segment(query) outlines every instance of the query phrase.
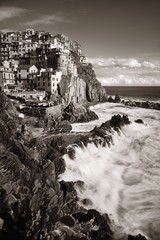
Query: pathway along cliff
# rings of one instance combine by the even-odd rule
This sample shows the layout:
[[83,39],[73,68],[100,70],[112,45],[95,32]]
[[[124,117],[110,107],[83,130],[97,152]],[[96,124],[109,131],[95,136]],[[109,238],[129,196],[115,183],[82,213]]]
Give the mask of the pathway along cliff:
[[[85,148],[75,147],[75,158],[71,160],[67,153],[64,157],[66,164],[66,170],[59,178],[68,181],[82,181],[85,183],[82,188],[77,187],[78,195],[80,199],[80,204],[88,208],[94,208],[103,213],[110,213],[113,219],[120,227],[118,234],[123,236],[123,232],[134,235],[141,233],[150,239],[154,240],[158,240],[160,235],[160,184],[159,186],[160,178],[160,131],[159,124],[160,118],[159,111],[139,108],[133,108],[125,106],[121,104],[107,103],[97,105],[92,108],[100,118],[92,123],[73,124],[73,131],[90,131],[95,125],[99,125],[103,122],[110,119],[113,114],[128,114],[131,124],[123,126],[120,134],[114,132],[113,137],[114,143],[110,148],[100,146],[96,147],[92,142]],[[135,120],[141,118],[144,124],[134,122]]]

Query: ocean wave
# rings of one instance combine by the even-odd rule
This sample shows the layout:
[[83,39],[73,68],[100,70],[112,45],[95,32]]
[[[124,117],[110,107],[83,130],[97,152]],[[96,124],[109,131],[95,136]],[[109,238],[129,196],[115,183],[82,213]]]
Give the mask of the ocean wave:
[[[160,188],[159,184],[160,180],[160,133],[159,124],[160,116],[158,111],[154,110],[134,108],[129,108],[120,104],[112,104],[107,103],[94,106],[93,110],[98,114],[99,118],[97,125],[109,119],[113,114],[121,112],[128,115],[132,122],[131,124],[122,127],[120,135],[114,132],[113,136],[114,144],[110,148],[99,145],[98,148],[92,143],[83,148],[75,147],[75,156],[74,160],[69,158],[67,154],[64,157],[66,164],[66,169],[65,173],[61,175],[61,179],[68,181],[76,181],[80,180],[84,182],[83,188],[77,188],[78,195],[80,200],[80,204],[84,203],[83,199],[88,199],[86,208],[94,208],[102,212],[111,214],[115,222],[122,227],[125,232],[135,235],[140,232],[152,239],[156,239],[156,236],[160,235],[158,224],[160,224]],[[95,123],[80,125],[75,126],[82,130],[84,126],[87,130]],[[145,124],[138,124],[133,121],[138,118],[141,118]]]

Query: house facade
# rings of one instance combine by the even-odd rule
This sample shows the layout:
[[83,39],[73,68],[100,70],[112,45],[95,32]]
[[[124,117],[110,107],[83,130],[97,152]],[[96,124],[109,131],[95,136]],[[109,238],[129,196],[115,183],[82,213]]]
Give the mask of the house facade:
[[45,90],[45,91],[50,93],[53,94],[57,89],[58,84],[61,80],[62,72],[60,71],[53,71],[53,69],[42,69],[40,72],[40,74],[37,79],[37,89],[40,90]]
[[12,68],[8,68],[2,67],[0,69],[0,90],[6,92],[8,92],[14,89],[16,83],[15,78],[15,73],[13,69]]
[[22,85],[27,88],[34,87],[36,83],[38,71],[37,67],[34,65],[19,65],[17,71],[17,83],[20,85]]

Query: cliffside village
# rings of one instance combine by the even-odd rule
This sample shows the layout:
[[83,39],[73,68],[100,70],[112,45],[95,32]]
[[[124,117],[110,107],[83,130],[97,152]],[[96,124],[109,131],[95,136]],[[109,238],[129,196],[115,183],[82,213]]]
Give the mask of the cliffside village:
[[87,60],[85,56],[83,56],[82,52],[81,47],[76,41],[72,41],[68,39],[68,37],[62,34],[52,35],[51,33],[43,31],[36,31],[32,29],[27,29],[23,32],[0,32],[0,90],[11,96],[20,97],[26,99],[31,98],[35,98],[42,100],[45,96],[46,92],[53,94],[57,89],[57,85],[61,80],[61,76],[70,73],[77,77],[77,67],[72,56],[76,54],[81,64],[86,64]]

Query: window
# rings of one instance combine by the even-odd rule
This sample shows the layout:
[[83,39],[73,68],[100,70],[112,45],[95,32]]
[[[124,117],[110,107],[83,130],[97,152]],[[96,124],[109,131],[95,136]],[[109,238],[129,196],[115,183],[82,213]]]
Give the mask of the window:
[[40,83],[38,83],[38,86],[40,86]]
[[53,87],[55,85],[53,82]]
[[48,83],[48,86],[50,86],[50,83]]
[[45,83],[43,83],[43,86],[45,86]]

